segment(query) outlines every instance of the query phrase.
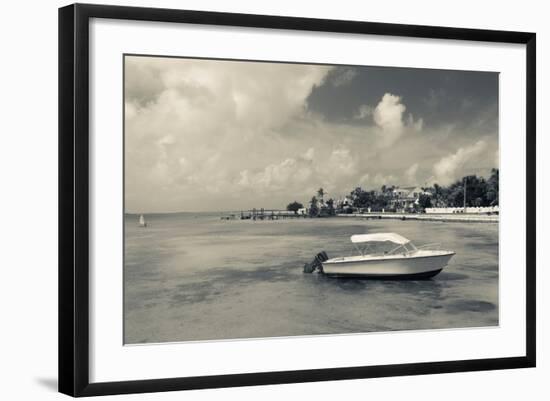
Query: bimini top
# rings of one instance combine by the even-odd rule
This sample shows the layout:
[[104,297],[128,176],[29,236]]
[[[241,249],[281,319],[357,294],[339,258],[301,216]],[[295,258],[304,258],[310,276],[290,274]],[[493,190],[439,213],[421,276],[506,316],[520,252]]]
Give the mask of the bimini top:
[[375,233],[373,234],[367,234],[351,235],[351,242],[354,243],[377,242],[389,241],[398,244],[403,245],[410,242],[407,238],[395,233]]

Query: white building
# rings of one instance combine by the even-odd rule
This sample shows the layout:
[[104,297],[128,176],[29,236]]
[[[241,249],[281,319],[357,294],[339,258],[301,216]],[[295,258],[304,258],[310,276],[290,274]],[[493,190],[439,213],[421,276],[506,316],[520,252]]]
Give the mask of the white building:
[[393,198],[390,202],[392,206],[396,209],[412,209],[416,203],[417,204],[419,199],[421,195],[427,195],[431,196],[431,193],[424,191],[421,187],[417,186],[410,186],[408,187],[395,187],[393,190]]

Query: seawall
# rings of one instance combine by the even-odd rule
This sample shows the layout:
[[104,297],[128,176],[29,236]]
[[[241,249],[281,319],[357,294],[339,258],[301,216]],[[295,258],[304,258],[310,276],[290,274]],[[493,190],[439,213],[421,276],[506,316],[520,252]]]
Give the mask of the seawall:
[[488,223],[499,223],[499,215],[453,214],[442,214],[438,215],[434,214],[414,214],[392,213],[355,213],[353,214],[337,214],[338,217],[349,217],[369,219],[386,219],[409,220],[439,221],[444,222],[465,222]]

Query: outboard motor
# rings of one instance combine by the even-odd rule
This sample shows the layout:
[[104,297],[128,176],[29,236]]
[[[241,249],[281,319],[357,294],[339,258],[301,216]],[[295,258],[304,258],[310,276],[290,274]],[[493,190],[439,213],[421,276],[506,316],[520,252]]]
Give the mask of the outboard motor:
[[323,273],[323,269],[322,262],[323,262],[329,259],[327,254],[324,250],[316,255],[312,262],[308,263],[305,264],[303,270],[304,273],[313,273],[317,269],[319,273]]

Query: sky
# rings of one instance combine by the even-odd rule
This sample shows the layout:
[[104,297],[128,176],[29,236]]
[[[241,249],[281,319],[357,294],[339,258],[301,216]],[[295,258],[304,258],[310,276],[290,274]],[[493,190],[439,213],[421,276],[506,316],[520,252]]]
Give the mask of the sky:
[[489,175],[490,168],[498,167],[498,73],[361,66],[338,66],[131,56],[125,56],[125,208],[127,212],[159,212],[244,210],[254,208],[283,209],[294,200],[306,204],[321,186],[325,190],[326,198],[341,198],[355,188],[377,189],[384,185],[408,186],[447,185],[467,174]]

